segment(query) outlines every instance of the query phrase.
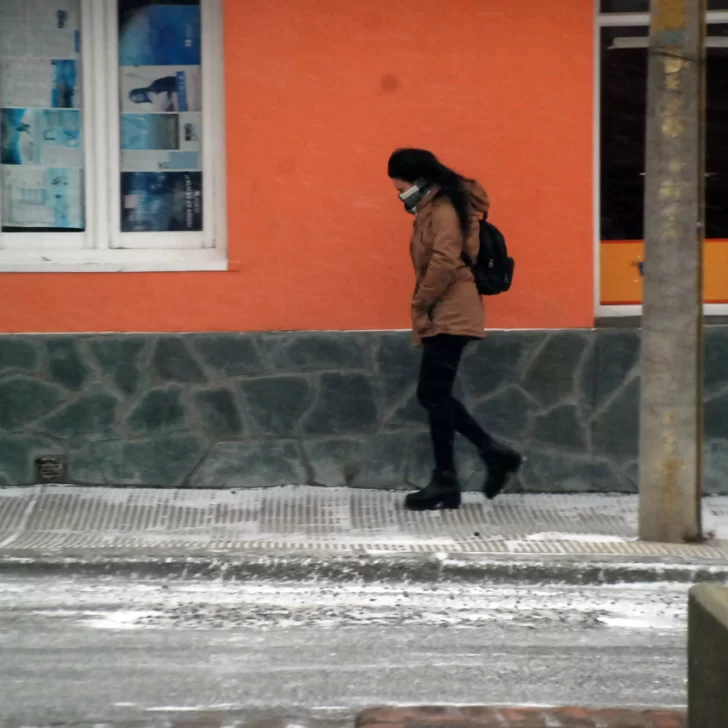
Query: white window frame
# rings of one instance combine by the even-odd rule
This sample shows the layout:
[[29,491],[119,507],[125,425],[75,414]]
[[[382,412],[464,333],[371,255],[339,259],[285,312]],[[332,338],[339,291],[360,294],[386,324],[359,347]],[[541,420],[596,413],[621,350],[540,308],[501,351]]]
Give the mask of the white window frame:
[[223,0],[201,0],[202,26],[202,126],[203,232],[121,233],[120,186],[118,12],[117,0],[81,0],[82,65],[85,172],[85,232],[0,233],[0,272],[102,272],[219,271],[228,269],[225,148],[225,101],[223,31]]
[[[650,27],[650,13],[600,13],[600,0],[595,0],[596,21],[595,26],[594,59],[595,76],[594,91],[594,255],[594,310],[596,319],[642,316],[642,305],[601,305],[601,267],[600,263],[601,247],[601,191],[600,187],[601,173],[601,30],[606,27],[632,27],[643,26]],[[728,24],[728,10],[719,10],[706,12],[707,24]],[[704,304],[704,312],[706,316],[728,316],[728,304]]]

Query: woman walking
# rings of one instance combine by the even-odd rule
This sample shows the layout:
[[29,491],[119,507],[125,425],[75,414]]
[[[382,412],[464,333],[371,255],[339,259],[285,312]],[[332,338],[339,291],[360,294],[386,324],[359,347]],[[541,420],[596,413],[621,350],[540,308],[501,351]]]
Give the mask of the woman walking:
[[488,470],[483,492],[488,499],[495,498],[506,486],[509,476],[517,472],[523,460],[518,453],[495,441],[451,394],[463,352],[467,344],[484,336],[484,315],[482,302],[471,271],[461,258],[463,251],[476,260],[479,248],[479,218],[488,216],[489,200],[484,188],[476,181],[466,179],[444,165],[429,151],[417,149],[402,149],[394,152],[389,160],[388,173],[407,211],[416,216],[410,247],[416,282],[412,305],[412,319],[415,342],[423,348],[417,392],[419,402],[428,412],[435,467],[430,484],[407,496],[404,505],[411,510],[456,509],[461,505],[461,496],[454,458],[454,439],[456,431],[467,438],[477,449]]

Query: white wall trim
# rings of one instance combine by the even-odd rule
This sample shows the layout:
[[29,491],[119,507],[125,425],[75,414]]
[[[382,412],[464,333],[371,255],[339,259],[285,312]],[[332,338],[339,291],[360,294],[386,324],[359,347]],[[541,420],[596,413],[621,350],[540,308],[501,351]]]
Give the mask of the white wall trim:
[[163,250],[71,250],[47,252],[32,251],[32,256],[29,252],[5,251],[0,257],[0,273],[61,273],[112,272],[116,273],[137,272],[227,271],[229,266],[224,251],[205,249],[189,250]]

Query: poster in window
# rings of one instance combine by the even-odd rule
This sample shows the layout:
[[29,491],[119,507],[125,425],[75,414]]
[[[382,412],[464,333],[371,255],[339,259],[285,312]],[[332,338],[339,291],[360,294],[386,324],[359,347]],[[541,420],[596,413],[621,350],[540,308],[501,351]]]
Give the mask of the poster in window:
[[121,222],[122,232],[178,232],[202,230],[202,174],[198,172],[182,172],[175,171],[162,173],[146,172],[126,172],[121,174],[122,199]]
[[140,113],[157,112],[184,112],[201,110],[201,66],[182,67],[176,66],[145,66],[122,68],[120,81],[121,107],[122,112],[136,112]]
[[165,5],[149,5],[138,9],[125,19],[120,29],[119,52],[119,59],[121,67],[134,66],[201,66],[201,13],[199,5]]
[[83,146],[81,120],[81,112],[77,110],[25,109],[0,109],[0,162],[4,165],[36,165],[50,167],[83,167]]
[[48,228],[82,230],[84,226],[84,196],[83,171],[79,169],[49,168],[29,166],[3,166],[2,171],[2,218],[4,226],[23,228]]
[[61,59],[53,60],[33,58],[19,59],[0,58],[0,107],[31,107],[72,109],[81,107],[80,88],[76,59]]
[[80,13],[80,0],[1,0],[0,5],[0,56],[16,58],[30,56],[45,58],[70,58],[81,53]]
[[200,171],[201,133],[201,113],[184,113],[182,114],[121,114],[121,163],[122,171]]

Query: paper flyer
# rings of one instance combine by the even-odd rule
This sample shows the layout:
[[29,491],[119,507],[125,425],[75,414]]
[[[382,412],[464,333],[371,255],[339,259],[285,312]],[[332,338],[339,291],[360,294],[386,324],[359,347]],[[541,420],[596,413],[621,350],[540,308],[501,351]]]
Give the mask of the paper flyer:
[[146,5],[122,16],[119,43],[119,59],[121,67],[130,66],[201,66],[201,13],[199,5]]
[[121,69],[120,82],[121,109],[122,113],[133,112],[144,113],[153,112],[200,111],[202,107],[201,66],[144,66],[142,67],[125,67]]
[[72,167],[81,168],[83,164],[83,148],[81,111],[75,110],[9,109],[0,109],[0,163],[4,165],[35,165],[49,167]]
[[202,174],[198,172],[172,172],[166,173],[128,172],[122,174],[121,184],[122,190],[121,221],[122,232],[165,232],[202,231]]
[[84,229],[84,194],[83,171],[79,169],[68,169],[15,166],[2,166],[2,217],[3,227],[37,228]]
[[201,113],[188,113],[186,114],[123,114],[121,118],[121,167],[124,172],[143,171],[151,172],[160,171],[199,171],[201,167]]
[[32,56],[44,58],[72,58],[81,53],[80,0],[1,0],[0,5],[0,54],[4,57],[18,57]]
[[55,60],[31,58],[21,59],[0,58],[0,107],[29,107],[77,109],[82,107],[77,60]]

